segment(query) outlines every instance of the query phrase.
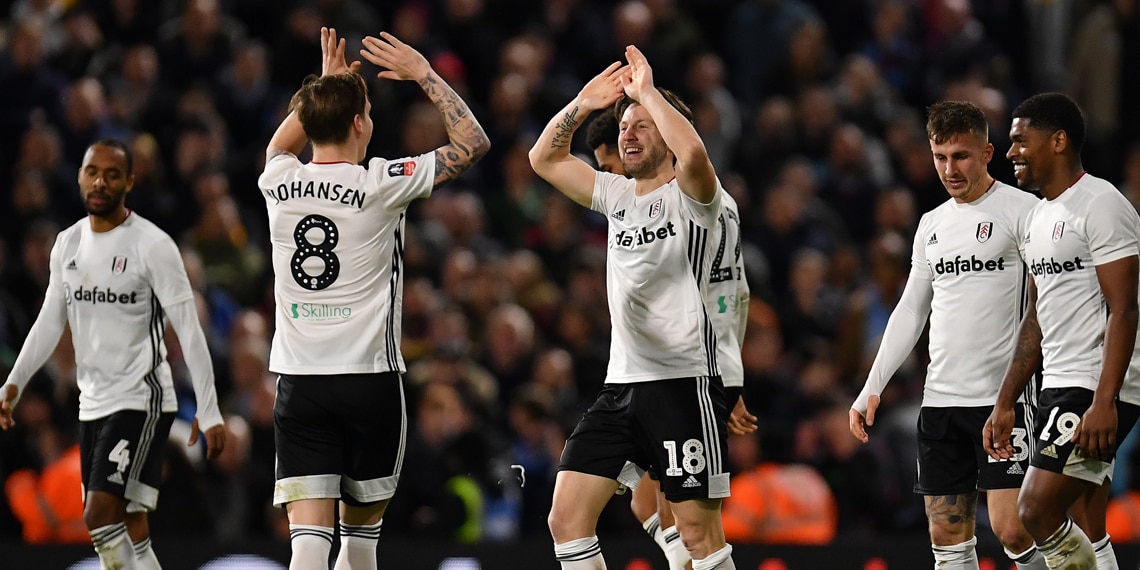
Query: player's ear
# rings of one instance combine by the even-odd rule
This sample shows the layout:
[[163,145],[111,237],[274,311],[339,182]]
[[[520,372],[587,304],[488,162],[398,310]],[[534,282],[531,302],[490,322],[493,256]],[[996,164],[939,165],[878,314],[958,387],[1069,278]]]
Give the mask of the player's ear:
[[364,133],[364,124],[365,124],[363,116],[358,114],[353,117],[353,130],[357,133]]

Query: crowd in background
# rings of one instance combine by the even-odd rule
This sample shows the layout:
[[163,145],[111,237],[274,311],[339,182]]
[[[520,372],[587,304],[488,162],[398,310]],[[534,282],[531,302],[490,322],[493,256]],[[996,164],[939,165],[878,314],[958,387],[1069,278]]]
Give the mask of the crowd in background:
[[[170,233],[183,252],[211,349],[229,440],[222,460],[206,463],[200,446],[186,448],[194,398],[176,342],[169,345],[182,405],[167,451],[159,510],[150,518],[153,535],[288,539],[284,515],[272,507],[274,377],[267,370],[273,306],[265,207],[256,187],[266,144],[303,77],[320,69],[319,27],[334,26],[354,53],[363,36],[386,30],[419,50],[468,103],[493,140],[491,153],[460,179],[411,209],[407,232],[403,340],[412,429],[399,490],[384,519],[384,536],[406,533],[469,542],[545,536],[554,473],[565,438],[604,380],[610,342],[605,287],[606,220],[573,204],[534,175],[526,155],[545,122],[589,79],[635,44],[647,55],[657,82],[685,98],[722,182],[740,205],[751,299],[744,350],[746,404],[760,419],[760,433],[729,442],[732,473],[777,472],[732,510],[777,518],[793,504],[825,505],[823,525],[782,540],[816,541],[926,531],[921,498],[913,494],[914,432],[926,361],[922,343],[888,388],[868,446],[849,434],[847,411],[872,362],[882,330],[908,276],[912,239],[919,216],[948,198],[931,161],[923,109],[939,99],[966,99],[980,104],[990,119],[994,176],[1013,184],[1005,154],[1011,108],[1036,91],[1066,91],[1082,105],[1090,128],[1083,164],[1140,204],[1140,2],[1136,0],[409,0],[0,0],[0,202],[7,210],[0,232],[0,370],[11,366],[43,299],[54,235],[84,215],[75,178],[87,144],[104,136],[125,139],[133,150],[135,183],[126,205]],[[80,497],[77,489],[74,360],[65,340],[20,400],[16,429],[0,434],[0,536],[43,542],[87,539],[66,527]],[[368,154],[393,158],[429,152],[447,141],[441,117],[416,86],[375,79],[377,69],[365,63],[376,130]],[[620,498],[601,520],[602,534],[642,533]],[[1132,484],[1126,451],[1113,481],[1120,495]],[[43,504],[58,505],[55,521],[43,519]],[[753,540],[777,540],[755,525]],[[581,135],[573,148],[589,157]]]

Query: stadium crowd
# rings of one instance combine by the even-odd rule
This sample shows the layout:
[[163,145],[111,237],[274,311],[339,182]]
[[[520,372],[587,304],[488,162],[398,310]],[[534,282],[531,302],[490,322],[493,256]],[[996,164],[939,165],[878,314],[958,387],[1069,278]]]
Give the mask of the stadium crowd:
[[[1060,90],[1072,95],[1088,115],[1085,165],[1140,204],[1140,41],[1138,0],[399,0],[7,0],[0,3],[0,201],[9,211],[0,230],[0,370],[11,366],[42,301],[55,234],[85,214],[76,196],[76,173],[87,145],[102,137],[122,138],[133,149],[135,186],[126,203],[174,237],[183,253],[213,357],[229,445],[215,464],[184,444],[194,409],[192,388],[175,342],[170,353],[183,404],[168,446],[159,508],[151,517],[152,533],[209,536],[225,541],[289,536],[283,512],[272,507],[274,378],[267,370],[273,310],[266,212],[256,182],[270,135],[320,54],[319,28],[332,25],[348,40],[350,57],[363,36],[385,30],[420,50],[470,105],[492,139],[492,152],[463,177],[411,209],[405,247],[404,352],[413,425],[399,489],[384,519],[384,534],[414,533],[467,542],[545,536],[555,470],[567,433],[603,384],[608,356],[604,219],[573,204],[534,175],[526,154],[545,123],[585,82],[636,44],[653,64],[659,84],[683,95],[722,181],[740,205],[751,299],[725,299],[748,305],[749,325],[744,345],[745,401],[760,422],[760,433],[730,440],[731,471],[755,485],[724,504],[730,540],[820,543],[875,534],[925,532],[922,498],[913,494],[914,432],[927,356],[917,349],[886,391],[872,442],[863,446],[848,432],[848,408],[865,379],[886,322],[908,275],[911,242],[919,216],[948,198],[933,166],[924,126],[926,105],[945,99],[973,100],[987,112],[997,153],[990,172],[1010,184],[1008,111],[1033,92]],[[16,429],[0,433],[0,536],[41,543],[87,541],[77,487],[75,364],[66,337],[22,399]],[[415,86],[375,79],[376,68],[366,63],[376,131],[368,154],[394,158],[428,152],[448,140],[440,115]],[[615,506],[601,520],[602,532],[642,533],[626,506]],[[1123,449],[1113,484],[1121,498],[1130,496],[1129,454]],[[798,505],[826,515],[794,529]],[[1140,536],[1140,521],[1125,521],[1113,537]],[[588,158],[592,151],[579,136],[573,148]]]

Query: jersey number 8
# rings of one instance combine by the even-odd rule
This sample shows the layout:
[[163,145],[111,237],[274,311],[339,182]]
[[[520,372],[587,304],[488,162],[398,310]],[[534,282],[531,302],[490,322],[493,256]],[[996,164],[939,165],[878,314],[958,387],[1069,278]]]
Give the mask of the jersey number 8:
[[[293,233],[294,239],[297,249],[291,259],[290,267],[292,276],[298,285],[312,291],[322,290],[333,284],[339,276],[340,266],[339,258],[333,251],[339,240],[338,228],[333,221],[321,215],[311,214],[300,220]],[[303,266],[304,262],[313,257],[318,257],[323,263],[323,271],[316,275],[309,274]],[[306,234],[316,228],[325,234],[319,244],[312,243]]]

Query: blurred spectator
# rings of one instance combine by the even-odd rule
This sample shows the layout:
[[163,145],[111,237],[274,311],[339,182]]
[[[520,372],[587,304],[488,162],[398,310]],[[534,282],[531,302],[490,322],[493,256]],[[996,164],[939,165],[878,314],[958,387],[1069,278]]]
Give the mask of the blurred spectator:
[[731,496],[725,500],[722,508],[726,541],[736,543],[828,545],[836,535],[838,524],[837,506],[830,489],[819,473],[809,466],[800,464],[786,464],[766,456],[762,443],[763,430],[749,435],[729,439],[729,457],[734,474],[730,486]]

